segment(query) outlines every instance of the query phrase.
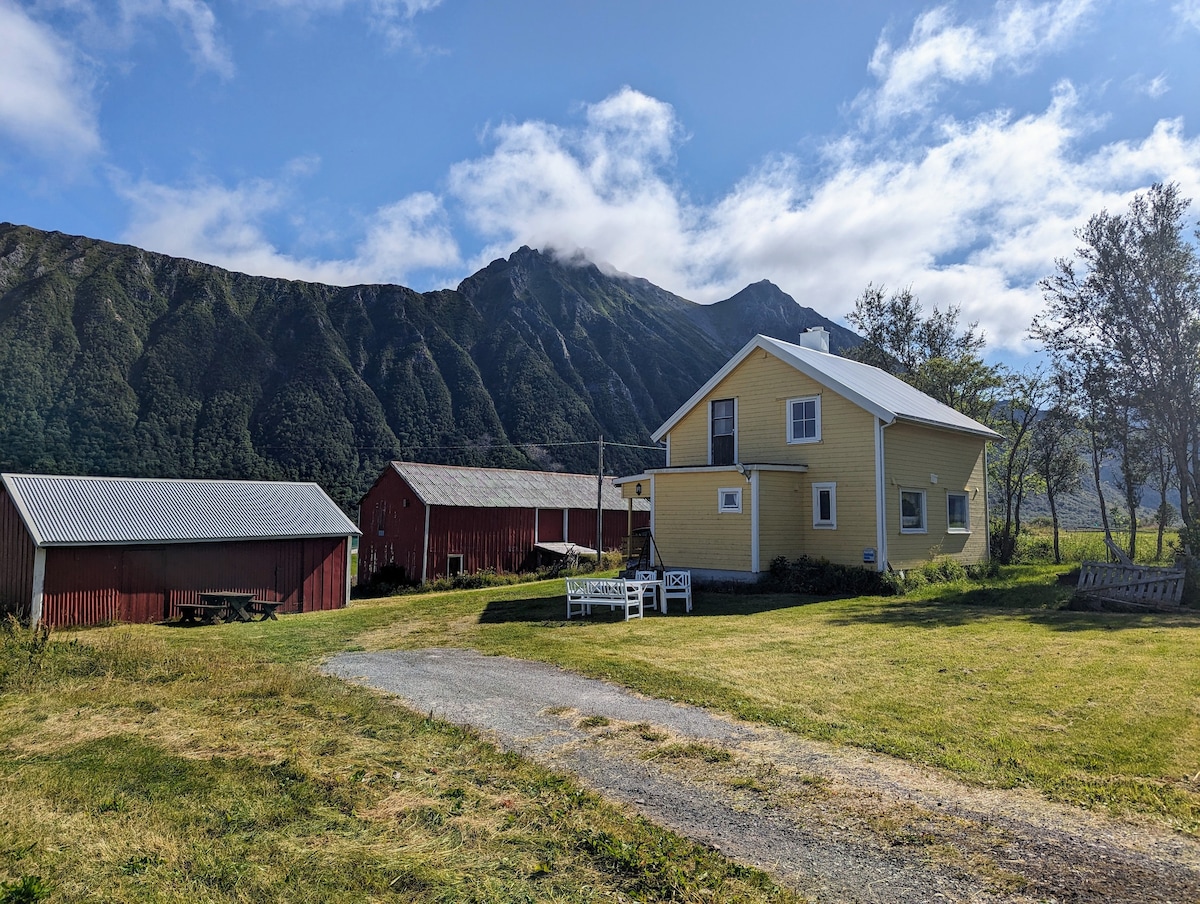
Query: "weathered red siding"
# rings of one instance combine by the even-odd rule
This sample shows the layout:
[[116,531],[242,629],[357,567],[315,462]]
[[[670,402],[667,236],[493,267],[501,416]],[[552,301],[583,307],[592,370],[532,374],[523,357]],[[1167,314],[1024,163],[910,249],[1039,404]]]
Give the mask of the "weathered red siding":
[[313,538],[309,539],[110,547],[48,547],[42,621],[51,626],[98,624],[106,621],[153,622],[177,615],[179,603],[196,601],[200,592],[211,591],[253,592],[257,598],[283,602],[280,613],[340,608],[346,601],[347,542],[345,538]]
[[464,571],[470,573],[485,569],[493,569],[499,572],[519,571],[534,546],[534,509],[433,506],[431,511],[428,574],[429,580],[447,575],[450,555],[463,554]]
[[[425,574],[428,581],[448,575],[450,555],[463,555],[463,571],[472,572],[487,569],[511,573],[530,566],[535,543],[568,541],[593,549],[596,530],[595,509],[569,510],[565,537],[563,509],[491,508],[432,506],[429,513],[429,547]],[[426,508],[405,480],[391,468],[387,468],[363,499],[360,512],[359,583],[365,585],[378,570],[391,564],[403,568],[406,580],[420,582],[424,555]],[[628,526],[627,511],[604,511],[604,549],[623,548]],[[634,512],[633,527],[649,526],[649,512]]]
[[562,509],[540,509],[538,513],[537,542],[562,542],[566,540],[564,532],[564,519]]
[[404,578],[415,583],[421,580],[422,556],[425,520],[425,507],[403,478],[389,467],[364,498],[360,511],[360,528],[362,532],[359,549],[358,576],[360,584],[366,583],[380,569],[388,565],[395,565],[404,569]]
[[16,508],[5,489],[0,484],[0,613],[8,612],[28,617],[32,595],[35,546]]

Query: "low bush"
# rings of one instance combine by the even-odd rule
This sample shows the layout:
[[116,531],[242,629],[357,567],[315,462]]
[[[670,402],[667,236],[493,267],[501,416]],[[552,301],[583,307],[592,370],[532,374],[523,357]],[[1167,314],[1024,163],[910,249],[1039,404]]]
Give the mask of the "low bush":
[[[596,573],[597,569],[592,559],[580,559],[578,567],[566,568],[561,564],[528,572],[504,573],[491,568],[432,579],[422,584],[409,581],[402,567],[391,565],[380,568],[372,577],[370,581],[355,588],[355,598],[378,598],[412,594],[476,589],[521,584],[554,578]],[[625,557],[618,551],[608,551],[602,555],[599,571],[603,572],[615,570],[623,565]]]
[[881,573],[856,566],[847,566],[805,556],[792,560],[780,556],[771,561],[769,572],[757,586],[757,590],[824,595],[878,595],[896,592],[888,586]]
[[769,573],[758,584],[750,585],[756,591],[801,593],[824,596],[841,595],[900,595],[927,585],[959,582],[996,574],[994,565],[966,566],[951,557],[937,557],[916,568],[900,571],[877,572],[857,566],[840,565],[827,560],[803,557],[793,560],[781,556],[772,561]]

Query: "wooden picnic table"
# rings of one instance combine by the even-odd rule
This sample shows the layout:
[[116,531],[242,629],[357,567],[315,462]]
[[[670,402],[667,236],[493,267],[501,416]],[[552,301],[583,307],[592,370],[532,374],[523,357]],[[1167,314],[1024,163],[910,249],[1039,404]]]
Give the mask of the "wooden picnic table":
[[253,593],[230,592],[200,592],[198,603],[179,603],[180,624],[190,625],[199,624],[212,624],[224,621],[237,621],[248,622],[258,620],[277,620],[276,610],[283,605],[283,601],[256,600]]
[[253,621],[253,616],[248,608],[254,597],[254,593],[226,592],[199,593],[200,604],[206,606],[223,607],[227,614],[227,620]]

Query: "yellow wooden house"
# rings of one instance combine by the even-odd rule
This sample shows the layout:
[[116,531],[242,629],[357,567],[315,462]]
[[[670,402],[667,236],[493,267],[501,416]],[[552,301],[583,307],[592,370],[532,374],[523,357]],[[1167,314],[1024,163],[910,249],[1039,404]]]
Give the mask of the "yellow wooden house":
[[689,568],[699,577],[749,579],[767,570],[773,558],[807,556],[879,570],[911,568],[937,556],[950,556],[968,565],[988,558],[985,446],[1000,435],[877,368],[828,353],[828,333],[819,328],[802,334],[800,345],[756,335],[652,435],[666,446],[666,465],[620,480],[624,493],[651,497],[651,527],[660,562],[670,567]]

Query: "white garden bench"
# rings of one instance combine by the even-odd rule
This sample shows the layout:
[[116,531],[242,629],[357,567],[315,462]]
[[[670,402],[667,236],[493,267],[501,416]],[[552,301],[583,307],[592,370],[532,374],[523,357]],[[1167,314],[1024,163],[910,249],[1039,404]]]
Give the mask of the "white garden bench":
[[616,579],[584,578],[567,578],[566,583],[567,605],[567,617],[568,621],[573,615],[590,615],[593,606],[605,606],[624,609],[626,620],[643,617],[643,597],[646,587],[645,582]]

